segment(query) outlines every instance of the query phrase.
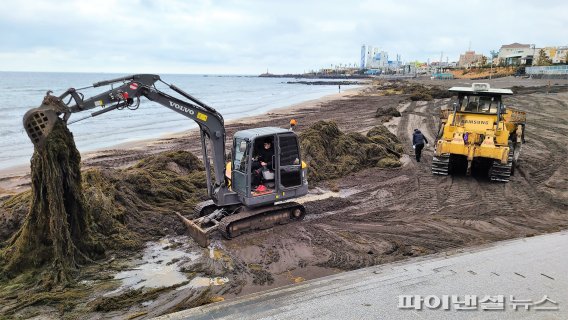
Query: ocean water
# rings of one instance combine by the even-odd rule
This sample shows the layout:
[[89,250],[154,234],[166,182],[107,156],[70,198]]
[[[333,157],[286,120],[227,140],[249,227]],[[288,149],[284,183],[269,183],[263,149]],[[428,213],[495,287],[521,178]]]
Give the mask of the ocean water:
[[[337,92],[337,86],[318,85],[286,84],[293,79],[281,78],[262,78],[251,76],[181,75],[161,75],[162,80],[175,85],[219,111],[223,116],[225,121],[264,113],[273,109],[317,98]],[[39,106],[46,92],[51,89],[58,96],[70,87],[79,88],[88,86],[95,82],[121,77],[126,74],[61,73],[0,72],[0,170],[28,163],[33,151],[33,146],[23,129],[22,118],[25,112],[31,108]],[[150,138],[154,138],[196,127],[195,122],[160,105],[143,98],[138,110],[115,110],[96,117],[81,121],[69,126],[74,135],[78,149],[82,152],[111,147],[121,143]],[[106,91],[110,86],[84,90],[85,98]],[[100,109],[93,109],[88,111],[72,114],[70,120],[78,119]],[[179,96],[164,85],[157,84],[158,89],[175,96]]]

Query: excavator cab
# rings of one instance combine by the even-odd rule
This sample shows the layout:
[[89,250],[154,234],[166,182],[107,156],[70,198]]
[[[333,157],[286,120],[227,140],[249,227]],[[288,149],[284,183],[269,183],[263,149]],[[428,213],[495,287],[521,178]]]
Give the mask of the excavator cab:
[[[263,205],[301,196],[307,194],[306,164],[301,161],[298,139],[295,133],[289,130],[275,127],[266,127],[264,128],[257,128],[236,132],[234,137],[231,164],[231,182],[232,190],[237,193],[240,201],[248,207]],[[266,154],[271,155],[271,159],[267,159]],[[268,150],[263,152],[264,147]],[[265,162],[265,166],[260,164]],[[260,156],[264,155],[264,159]]]

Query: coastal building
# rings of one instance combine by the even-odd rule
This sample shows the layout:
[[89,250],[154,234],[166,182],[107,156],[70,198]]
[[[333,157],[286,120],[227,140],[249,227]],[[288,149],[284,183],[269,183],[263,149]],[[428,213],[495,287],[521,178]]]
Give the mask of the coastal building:
[[426,74],[430,72],[430,68],[428,64],[426,63],[416,63],[415,65],[415,69],[417,74]]
[[500,49],[497,57],[500,64],[508,66],[509,65],[532,65],[533,59],[535,55],[536,50],[535,45],[527,44],[513,43],[506,45],[502,45]]
[[476,54],[475,51],[470,51],[470,50],[463,53],[465,54],[460,54],[460,57],[458,63],[458,67],[467,68],[480,65],[482,63],[482,59],[483,55],[481,54]]
[[362,45],[361,50],[361,54],[360,69],[385,69],[388,65],[388,53],[384,51],[381,51],[379,47],[368,45]]
[[[566,60],[566,55],[568,51],[568,46],[562,46],[554,47],[550,46],[548,47],[544,47],[543,49],[547,57],[551,60],[553,64],[567,63]],[[537,57],[538,55],[539,49],[537,49]]]
[[[396,60],[388,60],[386,66],[386,67],[389,71],[393,71],[395,72],[402,71],[400,70],[403,64],[399,55],[397,53]],[[384,65],[383,68],[385,67]]]
[[567,58],[568,52],[568,46],[560,46],[562,47],[557,47],[556,54],[552,59],[552,62],[556,64],[557,63],[561,63],[568,64]]

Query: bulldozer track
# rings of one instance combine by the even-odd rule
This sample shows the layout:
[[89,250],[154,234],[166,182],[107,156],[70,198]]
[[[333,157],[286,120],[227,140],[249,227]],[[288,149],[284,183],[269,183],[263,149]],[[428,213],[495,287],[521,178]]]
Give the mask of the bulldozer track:
[[407,130],[408,124],[408,114],[413,111],[416,107],[416,102],[411,102],[406,108],[406,109],[402,114],[401,120],[399,123],[397,130],[397,135],[399,138],[403,146],[404,151],[409,154],[410,153],[410,149],[409,144],[411,145],[409,139]]
[[[435,146],[437,139],[438,131],[437,133],[440,120],[435,114],[439,114],[441,106],[448,103],[450,99],[443,99],[439,100],[436,100],[431,111],[431,113],[428,118],[429,128],[431,132],[434,140],[430,142]],[[433,174],[447,176],[450,171],[450,167],[449,156],[440,155],[442,156],[432,156],[431,170]]]
[[[474,204],[478,201],[475,201],[476,197],[471,195],[476,195],[478,190],[472,185],[477,185],[476,181],[469,183],[466,181],[461,181],[457,180],[452,180],[451,184],[447,190],[448,195],[447,197],[446,204],[449,205],[459,203],[462,207],[469,204]],[[468,188],[464,188],[464,183],[465,185]]]
[[406,113],[411,114],[412,114],[424,117],[430,117],[431,115],[431,114],[423,112],[415,111],[411,111]]
[[417,177],[417,184],[420,185],[416,199],[417,199],[417,203],[421,203],[416,209],[417,213],[418,212],[429,214],[436,212],[439,208],[438,203],[438,189],[437,191],[438,184],[433,178],[429,172],[421,172]]
[[[566,124],[568,121],[561,115],[565,112],[567,104],[556,97],[545,95],[537,95],[531,96],[523,95],[523,96],[512,100],[514,104],[531,115],[531,119],[528,125],[526,136],[529,143],[524,147],[523,152],[528,148],[536,148],[537,143],[541,152],[547,152],[541,156],[542,160],[535,163],[535,167],[526,174],[531,184],[536,185],[543,183],[551,177],[564,163],[566,159],[565,155],[568,151],[568,147],[563,142],[566,138],[568,131],[566,127],[558,126],[551,127],[551,123],[560,124]],[[539,106],[546,105],[548,106],[545,112],[541,111],[537,112],[529,106]],[[521,153],[521,162],[523,157]]]
[[566,149],[561,147],[557,140],[549,139],[531,133],[527,133],[527,137],[529,140],[535,140],[537,139],[545,145],[549,153],[545,161],[540,162],[535,171],[532,171],[529,175],[532,181],[537,184],[541,183],[545,181],[552,176],[563,163],[566,159],[565,157]]
[[446,176],[449,175],[450,171],[450,159],[449,155],[442,155],[438,156],[433,157],[431,169],[433,174]]
[[[430,143],[434,143],[436,127],[438,122],[436,115],[439,107],[445,103],[443,99],[419,105],[414,102],[410,104],[404,113],[399,125],[397,133],[399,138],[403,144],[405,152],[411,156],[414,155],[411,138],[414,127],[420,127],[425,135],[431,140]],[[417,168],[416,177],[416,185],[419,186],[417,192],[415,199],[420,205],[415,208],[416,212],[422,214],[431,214],[439,211],[439,186],[440,182],[433,177],[430,170],[425,168],[424,165],[429,167],[429,164],[431,151],[424,148],[421,165]],[[423,125],[413,125],[409,121],[411,116],[422,118],[419,122]],[[414,111],[419,108],[420,112]],[[419,120],[414,118],[415,122]]]
[[492,165],[489,171],[489,177],[491,181],[505,182],[509,182],[510,177],[512,172],[513,160],[513,149],[511,148],[508,155],[508,159],[506,164],[502,164],[500,160],[494,160]]

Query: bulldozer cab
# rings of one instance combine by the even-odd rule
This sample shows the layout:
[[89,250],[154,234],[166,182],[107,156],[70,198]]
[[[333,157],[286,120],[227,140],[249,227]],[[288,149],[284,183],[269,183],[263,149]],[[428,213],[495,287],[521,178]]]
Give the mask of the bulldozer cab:
[[462,112],[474,113],[491,114],[496,114],[501,106],[501,100],[500,96],[496,95],[479,95],[459,94],[458,97],[457,111]]
[[496,115],[499,122],[506,111],[502,99],[502,95],[512,95],[512,91],[509,89],[492,89],[488,83],[473,83],[471,87],[453,87],[449,89],[450,92],[454,92],[458,94],[458,101],[454,104],[453,113],[473,114],[488,115]]
[[256,128],[237,132],[234,137],[231,164],[231,182],[232,190],[236,192],[241,202],[248,206],[257,206],[297,197],[307,194],[306,166],[301,160],[298,139],[294,132],[280,128]]

